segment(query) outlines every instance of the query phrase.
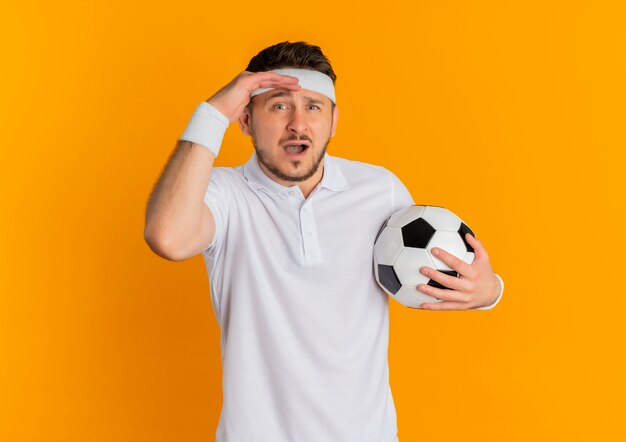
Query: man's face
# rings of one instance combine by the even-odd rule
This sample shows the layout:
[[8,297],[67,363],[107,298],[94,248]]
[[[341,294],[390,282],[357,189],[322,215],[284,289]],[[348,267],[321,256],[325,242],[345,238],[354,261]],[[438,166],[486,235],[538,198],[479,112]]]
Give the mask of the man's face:
[[310,178],[317,172],[330,139],[335,133],[338,114],[337,106],[333,111],[331,101],[328,97],[310,90],[289,91],[281,89],[273,89],[252,98],[251,113],[246,109],[239,121],[241,129],[246,135],[250,135],[262,168],[270,172],[274,180],[287,185],[297,182],[303,182]]

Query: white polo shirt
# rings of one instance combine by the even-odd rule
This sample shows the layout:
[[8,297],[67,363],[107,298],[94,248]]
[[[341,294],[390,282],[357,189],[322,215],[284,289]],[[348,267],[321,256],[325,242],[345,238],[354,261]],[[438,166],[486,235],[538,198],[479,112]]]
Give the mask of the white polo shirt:
[[246,164],[236,167],[214,167],[204,200],[215,216],[216,234],[213,242],[203,253],[210,281],[212,303],[221,331],[223,405],[216,435],[216,442],[397,442],[396,410],[389,383],[388,360],[388,297],[376,282],[373,270],[373,245],[375,237],[384,220],[396,211],[414,203],[409,191],[394,174],[382,167],[325,155],[323,179],[306,200],[297,185],[286,187],[271,180],[260,167],[255,152]]

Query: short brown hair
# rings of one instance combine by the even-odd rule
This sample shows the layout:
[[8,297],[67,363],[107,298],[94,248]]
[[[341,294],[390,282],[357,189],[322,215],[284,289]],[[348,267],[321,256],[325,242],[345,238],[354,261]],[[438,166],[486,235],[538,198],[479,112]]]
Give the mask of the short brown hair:
[[333,70],[329,60],[322,52],[320,47],[301,41],[295,42],[284,41],[266,48],[261,51],[251,59],[245,70],[252,72],[260,72],[283,68],[300,68],[316,70],[329,76],[332,80],[334,85],[336,79],[336,75]]

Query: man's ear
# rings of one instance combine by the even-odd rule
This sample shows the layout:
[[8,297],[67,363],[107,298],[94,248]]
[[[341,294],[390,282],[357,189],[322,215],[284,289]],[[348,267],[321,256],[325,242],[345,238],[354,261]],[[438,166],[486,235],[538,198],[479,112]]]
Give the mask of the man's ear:
[[333,109],[332,123],[331,130],[331,136],[332,138],[335,134],[337,125],[338,117],[338,107],[336,104]]
[[251,136],[250,125],[250,121],[251,117],[248,110],[248,107],[246,106],[238,120],[239,126],[242,132],[247,136]]

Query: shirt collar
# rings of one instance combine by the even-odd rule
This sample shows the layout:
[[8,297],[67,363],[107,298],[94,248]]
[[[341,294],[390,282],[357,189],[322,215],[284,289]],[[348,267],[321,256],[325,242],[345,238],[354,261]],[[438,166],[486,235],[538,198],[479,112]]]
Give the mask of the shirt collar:
[[[244,177],[258,189],[264,189],[273,194],[276,194],[287,191],[298,185],[288,186],[284,186],[271,179],[260,167],[256,151],[253,151],[251,157],[243,166],[243,171]],[[350,188],[335,157],[325,153],[323,162],[324,166],[323,176],[319,186],[332,191],[339,191],[346,190]]]

